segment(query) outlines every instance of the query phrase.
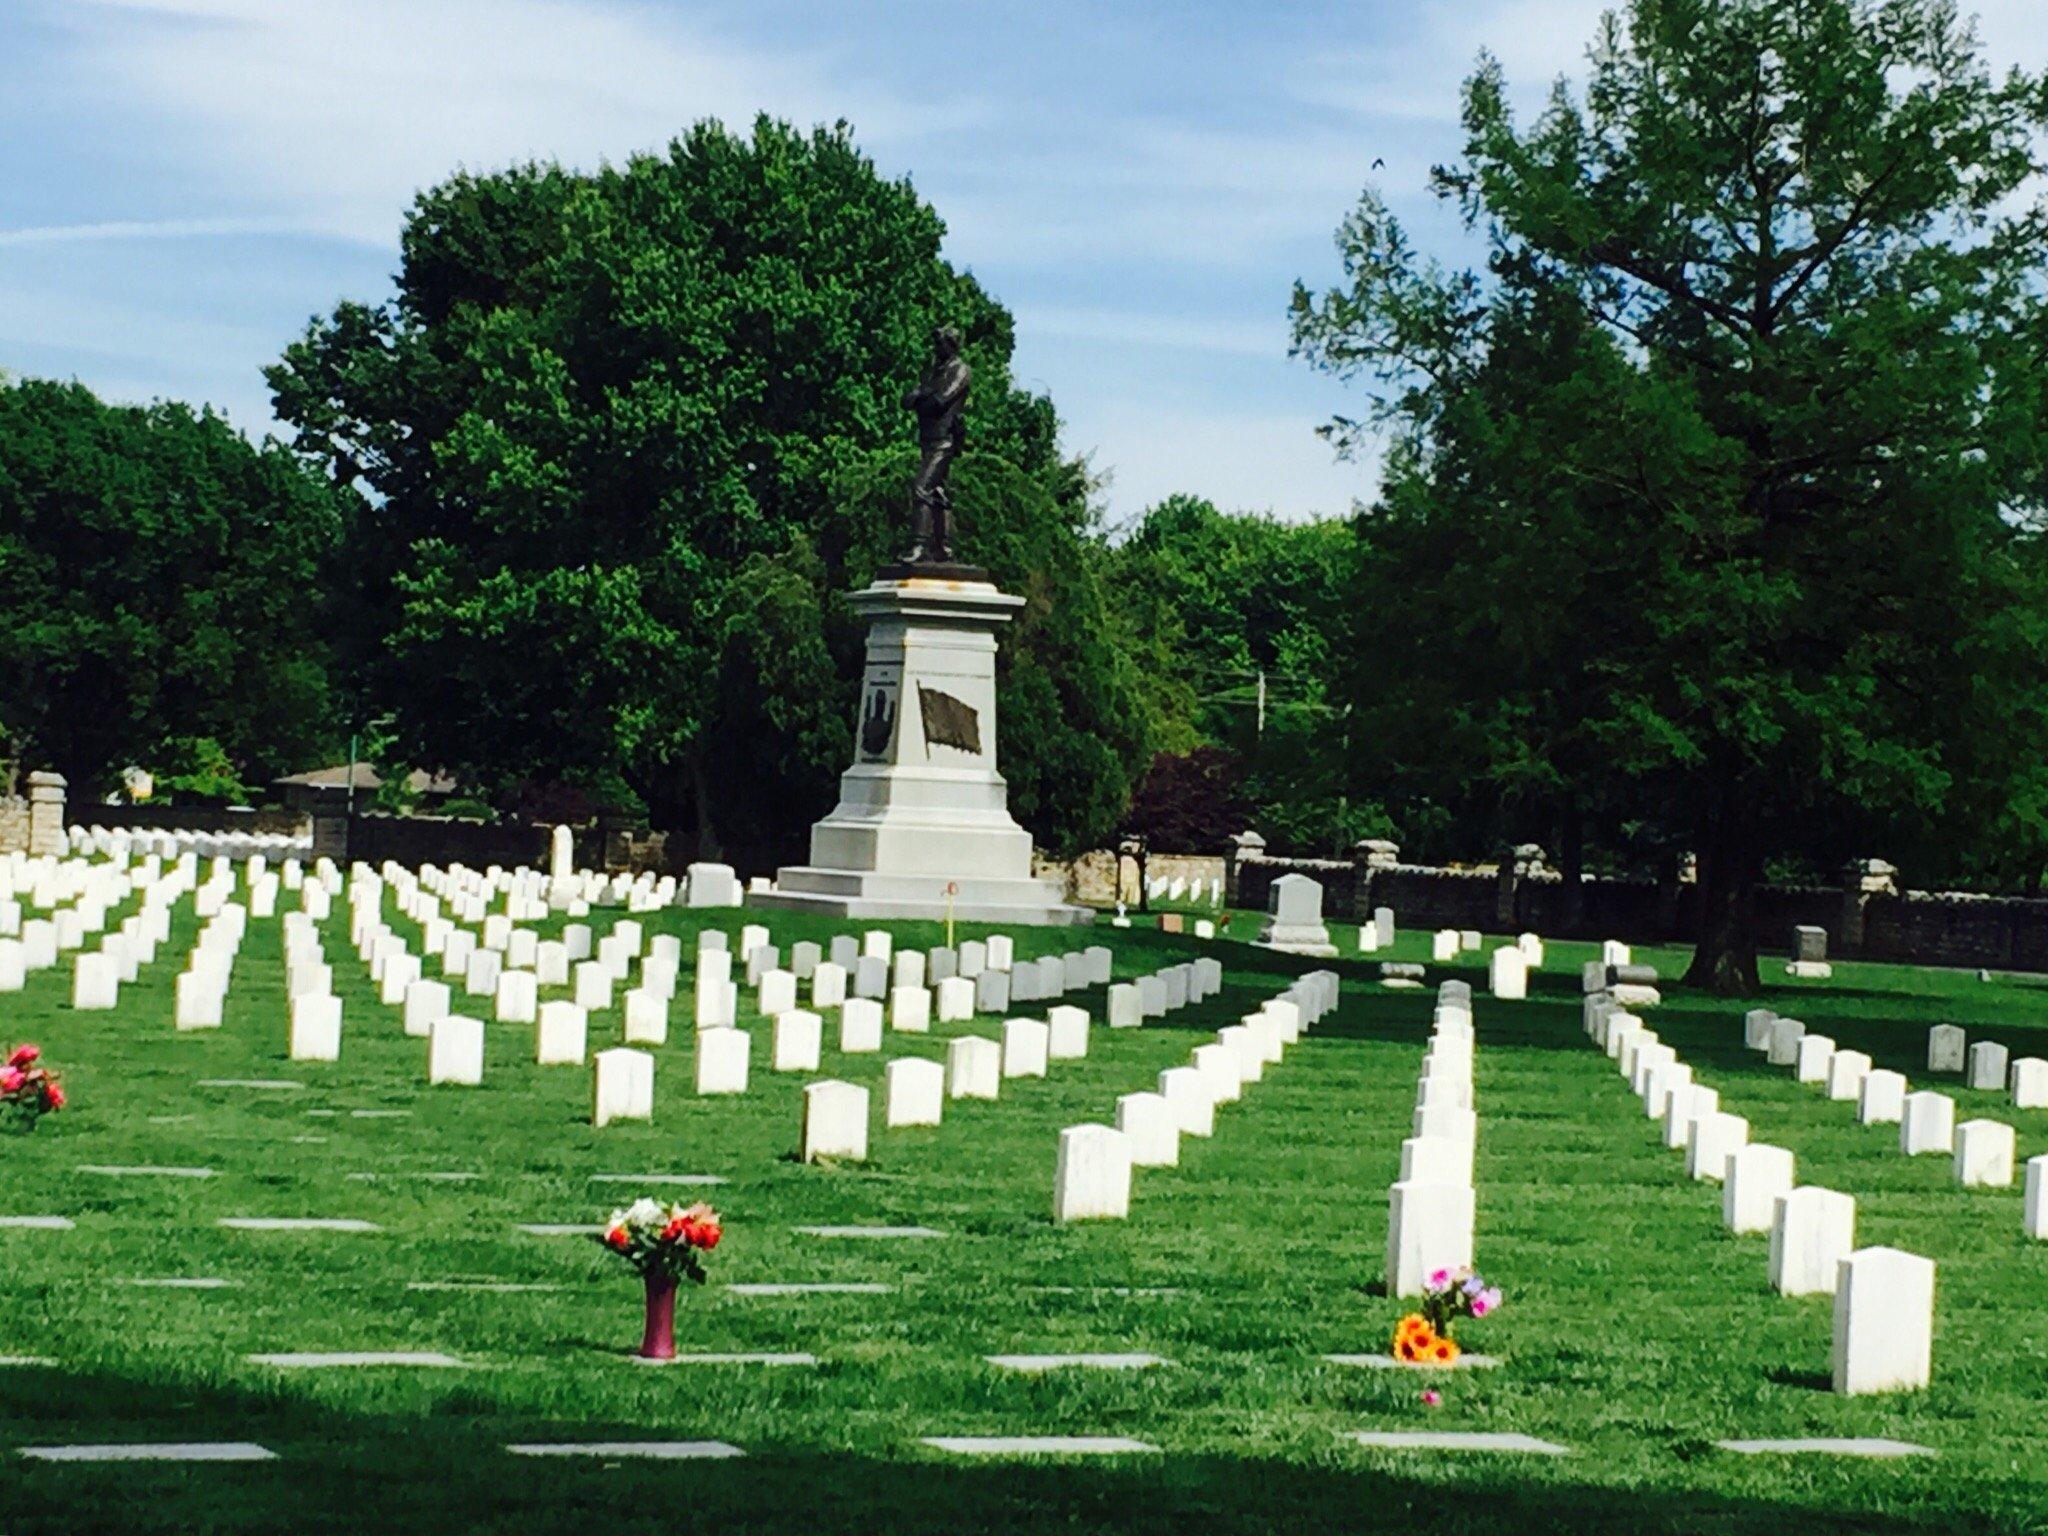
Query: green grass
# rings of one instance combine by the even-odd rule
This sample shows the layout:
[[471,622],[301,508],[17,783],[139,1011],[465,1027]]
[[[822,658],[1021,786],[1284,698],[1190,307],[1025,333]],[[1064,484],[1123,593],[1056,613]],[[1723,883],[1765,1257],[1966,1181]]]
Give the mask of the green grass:
[[[40,1041],[74,1101],[31,1137],[0,1140],[1,1212],[72,1215],[75,1232],[0,1231],[0,1354],[53,1355],[56,1369],[0,1368],[0,1527],[10,1532],[733,1530],[754,1531],[1696,1531],[2043,1530],[2048,1501],[2048,1247],[2022,1239],[2018,1193],[1957,1189],[1945,1158],[1904,1159],[1894,1139],[1741,1049],[1740,1007],[1676,994],[1653,1023],[1760,1138],[1794,1149],[1802,1177],[1857,1196],[1860,1242],[1901,1245],[1938,1261],[1934,1389],[1851,1401],[1826,1392],[1830,1302],[1769,1291],[1763,1239],[1723,1233],[1717,1185],[1694,1185],[1578,1022],[1578,946],[1556,944],[1527,1004],[1488,1001],[1479,962],[1430,969],[1476,982],[1479,1258],[1509,1303],[1468,1337],[1506,1365],[1442,1380],[1443,1407],[1424,1409],[1417,1377],[1324,1365],[1323,1353],[1381,1350],[1400,1307],[1378,1295],[1386,1200],[1412,1103],[1431,997],[1372,986],[1376,961],[1346,960],[1343,1005],[1168,1170],[1141,1170],[1129,1222],[1056,1229],[1047,1216],[1057,1128],[1096,1119],[1308,966],[1246,947],[1098,926],[1124,978],[1203,951],[1225,959],[1227,994],[1143,1031],[1094,1030],[1090,1056],[984,1103],[952,1103],[936,1129],[875,1132],[870,1165],[827,1169],[794,1163],[802,1081],[766,1072],[763,1040],[743,1099],[692,1096],[686,970],[651,1127],[588,1127],[588,1070],[532,1066],[529,1027],[493,1025],[484,1088],[426,1090],[424,1042],[406,1039],[351,954],[341,904],[325,934],[347,1014],[340,1065],[287,1063],[278,923],[252,923],[221,1031],[180,1036],[170,1028],[172,977],[193,934],[188,904],[163,955],[112,1014],[72,1014],[62,973],[0,1000],[0,1037]],[[516,1235],[515,1223],[593,1221],[634,1192],[590,1173],[716,1172],[729,1229],[709,1287],[681,1298],[684,1350],[816,1352],[820,1369],[635,1366],[639,1303],[632,1275],[585,1240]],[[1949,1019],[2041,1052],[2043,986],[1845,963],[1831,985],[1774,986],[1770,1002],[1924,1084],[1925,1026]],[[41,1467],[13,1460],[20,1444],[253,1438],[282,1459],[250,1466]],[[924,1434],[1120,1433],[1162,1448],[1124,1461],[966,1464],[920,1447]],[[723,1438],[750,1453],[734,1462],[604,1466],[508,1458],[507,1441]],[[1341,1436],[1361,1428],[1516,1429],[1573,1447],[1557,1459],[1363,1452]],[[1892,1435],[1941,1454],[1900,1464],[1741,1458],[1712,1449],[1717,1437]],[[259,1351],[443,1349],[471,1369],[278,1372],[247,1363]],[[1151,1371],[1014,1376],[983,1363],[990,1352],[1153,1351],[1173,1363]],[[362,1216],[385,1228],[365,1236],[230,1233],[214,1221],[238,1214]],[[720,1281],[882,1280],[891,1295],[746,1299]],[[798,1223],[931,1224],[939,1241],[832,1241],[796,1235]],[[2016,1122],[2024,1157],[2047,1149],[2048,1118],[1950,1084],[1963,1110]],[[103,1179],[79,1164],[208,1165],[214,1180]],[[407,1291],[407,1282],[465,1278],[562,1286],[514,1294]],[[303,1093],[199,1092],[206,1077],[301,1078]],[[837,1057],[829,1024],[825,1073],[880,1086],[883,1056]],[[218,1275],[231,1290],[136,1289],[127,1279]],[[976,1021],[886,1043],[931,1054]],[[777,941],[826,936],[829,925],[773,915]],[[1070,933],[1021,933],[1022,954],[1067,948]],[[593,1021],[592,1049],[617,1042],[617,1010]],[[665,912],[646,925],[687,935],[699,919]],[[1393,958],[1427,958],[1422,934],[1404,936]],[[935,927],[903,924],[899,941],[936,943]],[[1638,954],[1675,974],[1678,954]]]

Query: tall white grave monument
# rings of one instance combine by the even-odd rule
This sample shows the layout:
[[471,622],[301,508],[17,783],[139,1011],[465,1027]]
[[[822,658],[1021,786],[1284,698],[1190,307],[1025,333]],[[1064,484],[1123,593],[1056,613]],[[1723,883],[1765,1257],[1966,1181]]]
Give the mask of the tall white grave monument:
[[854,762],[842,777],[839,804],[812,828],[809,863],[779,869],[772,891],[749,895],[751,905],[855,919],[946,918],[1010,924],[1063,924],[1089,921],[1088,910],[1065,904],[1057,885],[1032,877],[1032,840],[1007,811],[1007,785],[998,770],[995,670],[998,631],[1025,602],[996,588],[984,572],[953,560],[947,475],[960,441],[960,418],[970,376],[955,333],[943,327],[934,334],[934,364],[905,404],[917,415],[922,462],[912,486],[912,549],[849,601],[868,627]]

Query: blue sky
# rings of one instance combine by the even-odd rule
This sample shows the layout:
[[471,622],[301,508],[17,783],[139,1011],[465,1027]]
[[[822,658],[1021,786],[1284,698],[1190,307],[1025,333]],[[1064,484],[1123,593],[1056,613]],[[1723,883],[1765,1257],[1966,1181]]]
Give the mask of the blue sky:
[[[271,425],[259,368],[337,299],[385,296],[407,201],[459,164],[483,169],[537,156],[585,166],[656,145],[704,115],[744,122],[761,109],[804,123],[845,117],[886,172],[907,173],[949,222],[948,250],[1019,316],[1019,375],[1054,396],[1071,450],[1091,454],[1117,518],[1178,490],[1292,517],[1342,512],[1372,489],[1371,464],[1338,464],[1313,428],[1347,404],[1345,390],[1286,357],[1285,305],[1292,280],[1334,278],[1333,231],[1368,177],[1379,183],[1423,246],[1456,251],[1457,231],[1423,189],[1429,165],[1455,151],[1457,86],[1482,46],[1500,55],[1526,104],[1580,60],[1601,0],[1355,0],[1351,3],[877,3],[873,0],[756,0],[742,7],[675,0],[0,0],[0,369],[78,378],[115,398],[212,400],[252,432]],[[1983,30],[1996,58],[2038,66],[2048,58],[2047,0],[1982,0]]]

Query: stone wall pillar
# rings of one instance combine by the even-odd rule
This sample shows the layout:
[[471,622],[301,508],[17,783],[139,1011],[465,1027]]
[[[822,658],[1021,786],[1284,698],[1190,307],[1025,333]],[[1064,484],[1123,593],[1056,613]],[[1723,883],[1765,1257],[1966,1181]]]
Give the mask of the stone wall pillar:
[[1844,867],[1841,911],[1836,938],[1838,952],[1844,955],[1855,955],[1862,951],[1865,938],[1865,910],[1873,895],[1897,895],[1896,867],[1881,859],[1856,859]]
[[1352,855],[1356,871],[1354,883],[1354,917],[1361,923],[1370,922],[1376,905],[1375,884],[1380,873],[1396,868],[1399,861],[1399,847],[1394,841],[1383,839],[1363,839],[1353,844]]
[[1545,851],[1540,845],[1530,843],[1517,846],[1500,861],[1496,885],[1495,922],[1501,932],[1513,934],[1522,928],[1519,906],[1519,886],[1530,874],[1542,867],[1546,856]]
[[1239,907],[1240,873],[1241,865],[1246,859],[1262,855],[1266,846],[1265,839],[1255,831],[1247,830],[1232,836],[1224,854],[1224,869],[1226,904],[1233,908]]
[[59,856],[64,849],[67,780],[61,775],[47,770],[29,774],[29,818],[28,851],[32,856]]

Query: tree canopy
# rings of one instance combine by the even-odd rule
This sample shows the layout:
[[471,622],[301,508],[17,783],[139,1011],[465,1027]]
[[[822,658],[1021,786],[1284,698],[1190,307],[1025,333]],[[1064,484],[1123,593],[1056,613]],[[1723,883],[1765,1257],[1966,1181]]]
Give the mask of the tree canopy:
[[804,134],[764,118],[745,136],[705,122],[656,153],[586,175],[547,165],[453,179],[421,195],[406,221],[396,299],[379,308],[347,303],[312,328],[269,373],[279,414],[336,480],[362,488],[360,601],[382,648],[354,659],[360,690],[395,707],[399,750],[497,793],[514,774],[630,793],[662,824],[760,861],[801,851],[801,830],[828,806],[846,751],[860,654],[842,595],[896,551],[909,427],[899,396],[923,369],[934,324],[956,326],[974,373],[970,449],[953,476],[966,556],[1018,590],[1043,594],[1006,647],[1000,708],[1043,729],[1004,731],[1018,813],[1044,841],[1070,847],[1106,832],[1141,756],[1116,659],[1102,643],[1093,562],[1075,556],[1093,521],[1084,477],[1058,457],[1053,405],[1010,379],[1011,316],[939,254],[943,223],[906,182],[882,179],[843,126]]
[[1340,230],[1344,285],[1295,295],[1296,347],[1315,364],[1371,383],[1375,412],[1331,425],[1340,445],[1376,424],[1394,429],[1388,491],[1359,527],[1383,590],[1399,591],[1417,687],[1448,708],[1444,732],[1411,731],[1412,771],[1476,772],[1508,794],[1682,839],[1700,855],[1701,924],[1692,978],[1731,992],[1755,987],[1750,896],[1769,857],[1843,852],[1884,828],[2001,803],[2012,770],[1981,751],[1982,730],[2009,747],[2019,726],[1971,676],[2040,687],[2044,657],[2036,618],[2044,268],[2048,216],[2033,198],[2048,88],[2024,71],[1995,78],[1947,0],[1638,0],[1600,26],[1583,92],[1561,81],[1533,124],[1516,124],[1500,67],[1486,60],[1464,92],[1465,154],[1434,179],[1489,252],[1484,271],[1447,271],[1421,257],[1372,193]]
[[327,692],[324,571],[343,526],[337,499],[278,445],[254,446],[219,416],[172,403],[142,407],[107,405],[81,385],[29,380],[0,384],[0,677],[0,756],[64,773],[78,798],[106,792],[130,764],[219,798],[299,767],[335,734]]

